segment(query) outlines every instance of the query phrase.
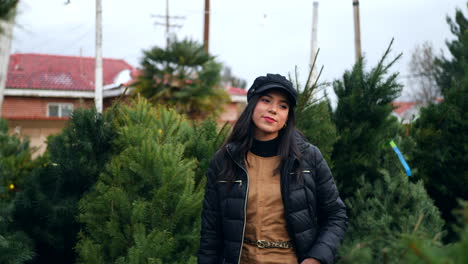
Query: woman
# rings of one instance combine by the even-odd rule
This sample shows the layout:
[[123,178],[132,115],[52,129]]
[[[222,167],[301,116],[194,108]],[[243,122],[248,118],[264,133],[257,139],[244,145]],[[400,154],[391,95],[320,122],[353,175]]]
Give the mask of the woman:
[[316,147],[305,141],[295,127],[295,109],[297,94],[290,81],[278,74],[267,74],[256,79],[247,94],[248,104],[236,123],[231,134],[225,143],[213,157],[207,175],[206,191],[203,204],[201,236],[198,263],[202,264],[215,263],[265,263],[272,264],[276,263],[327,264],[334,263],[337,249],[345,233],[347,220],[345,206],[340,197],[330,171],[320,152]]

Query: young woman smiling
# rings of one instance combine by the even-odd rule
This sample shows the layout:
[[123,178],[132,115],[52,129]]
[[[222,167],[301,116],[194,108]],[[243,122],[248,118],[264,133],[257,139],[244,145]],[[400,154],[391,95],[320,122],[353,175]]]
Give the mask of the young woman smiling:
[[346,208],[340,197],[329,168],[318,149],[306,141],[300,132],[296,129],[294,108],[297,100],[297,93],[288,80],[279,74],[267,74],[256,79],[247,94],[248,103],[225,143],[213,157],[207,175],[206,191],[203,204],[201,236],[198,263],[217,263],[300,264],[334,263],[337,249],[344,236],[347,224]]

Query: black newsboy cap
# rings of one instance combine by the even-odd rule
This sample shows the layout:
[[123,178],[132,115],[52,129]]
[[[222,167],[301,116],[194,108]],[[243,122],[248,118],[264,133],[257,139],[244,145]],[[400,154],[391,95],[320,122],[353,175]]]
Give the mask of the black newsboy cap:
[[278,89],[284,91],[288,96],[290,100],[290,107],[294,107],[296,105],[297,97],[297,92],[293,87],[291,82],[283,76],[279,74],[268,74],[265,76],[261,76],[257,77],[252,85],[249,89],[247,95],[247,101],[249,102],[253,95],[262,93],[268,90],[273,89]]

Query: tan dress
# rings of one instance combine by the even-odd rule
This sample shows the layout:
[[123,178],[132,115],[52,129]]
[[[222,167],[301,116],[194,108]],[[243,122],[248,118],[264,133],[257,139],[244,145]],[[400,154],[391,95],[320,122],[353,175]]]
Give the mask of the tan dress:
[[[280,156],[268,157],[261,157],[249,152],[247,158],[248,159],[247,168],[249,176],[249,191],[248,195],[246,220],[245,237],[252,240],[279,241],[289,241],[291,240],[287,232],[283,205],[280,188],[280,174],[274,175],[274,170],[278,165],[280,161]],[[294,249],[274,248],[262,248],[244,243],[242,248],[241,261],[242,264],[298,264]]]

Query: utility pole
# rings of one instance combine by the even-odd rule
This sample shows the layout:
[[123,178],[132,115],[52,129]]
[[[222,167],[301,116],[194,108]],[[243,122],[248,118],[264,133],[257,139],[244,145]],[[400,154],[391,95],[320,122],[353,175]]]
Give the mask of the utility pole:
[[361,49],[361,43],[360,26],[359,7],[359,0],[353,0],[354,18],[355,38],[355,43],[356,61],[358,61],[360,60],[362,56]]
[[173,28],[178,28],[182,27],[182,25],[172,24],[170,23],[170,19],[185,19],[185,17],[183,16],[170,16],[169,13],[169,0],[166,0],[166,14],[164,15],[151,15],[151,17],[162,18],[166,19],[165,20],[165,23],[156,22],[153,24],[158,25],[160,25],[165,26],[166,36],[166,48],[168,48],[170,44],[170,29]]
[[208,53],[209,49],[209,36],[210,18],[210,0],[205,0],[205,5],[204,24],[204,47],[206,52]]
[[[313,16],[312,27],[311,48],[310,67],[314,67],[314,62],[316,59],[317,49],[318,51],[317,42],[317,34],[318,14],[318,7],[319,3],[315,1],[313,3]],[[315,82],[316,74],[316,68],[315,66],[312,70],[312,75],[309,81],[309,85],[313,84]]]
[[169,0],[166,0],[166,48],[170,47],[169,46],[169,41],[170,43],[169,36],[170,23],[169,14]]
[[102,47],[102,0],[96,0],[96,36],[95,59],[95,103],[96,109],[98,113],[102,113],[103,103],[103,70]]
[[0,37],[0,118],[2,115],[2,110],[4,98],[4,94],[8,72],[9,59],[10,55],[11,43],[14,19],[7,21],[0,21],[0,26],[3,31]]

